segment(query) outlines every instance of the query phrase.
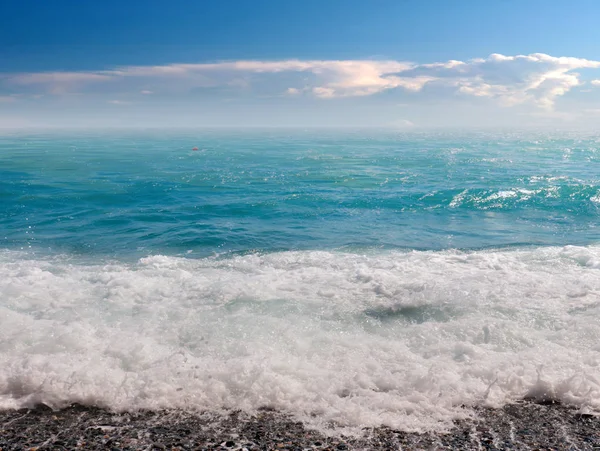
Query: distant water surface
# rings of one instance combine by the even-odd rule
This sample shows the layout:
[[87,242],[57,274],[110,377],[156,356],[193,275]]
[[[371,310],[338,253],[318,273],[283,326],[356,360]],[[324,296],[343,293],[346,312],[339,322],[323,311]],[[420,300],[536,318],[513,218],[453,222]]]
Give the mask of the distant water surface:
[[229,251],[379,247],[413,249],[482,248],[518,245],[591,244],[600,238],[597,222],[600,207],[599,136],[547,136],[540,134],[463,134],[323,132],[237,132],[209,132],[177,135],[173,132],[11,136],[0,137],[0,195],[3,199],[1,223],[5,247],[118,256],[155,254],[182,255],[189,251],[200,256]]

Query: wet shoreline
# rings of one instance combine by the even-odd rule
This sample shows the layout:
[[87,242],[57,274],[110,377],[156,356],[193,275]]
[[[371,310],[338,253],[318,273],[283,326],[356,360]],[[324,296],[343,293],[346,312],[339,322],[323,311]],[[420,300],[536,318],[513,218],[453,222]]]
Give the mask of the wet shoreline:
[[284,413],[267,410],[250,415],[232,411],[226,415],[177,411],[143,411],[127,413],[116,413],[94,407],[76,405],[57,411],[42,405],[30,410],[6,411],[0,412],[0,447],[2,451],[29,449],[69,450],[74,449],[99,450],[185,449],[203,450],[252,450],[289,449],[293,450],[442,449],[576,449],[587,450],[600,449],[600,417],[580,414],[578,410],[558,403],[544,403],[523,402],[498,409],[477,408],[474,419],[457,421],[449,433],[412,433],[394,430],[385,427],[365,429],[363,436],[326,435],[308,428]]

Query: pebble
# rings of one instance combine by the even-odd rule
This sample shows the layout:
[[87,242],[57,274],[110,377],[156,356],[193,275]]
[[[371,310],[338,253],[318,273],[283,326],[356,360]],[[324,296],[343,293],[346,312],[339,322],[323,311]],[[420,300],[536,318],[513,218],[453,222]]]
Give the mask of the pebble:
[[458,422],[454,430],[447,434],[428,433],[424,434],[408,433],[383,427],[365,430],[365,436],[328,438],[316,431],[308,429],[301,423],[277,411],[261,411],[256,417],[233,411],[224,416],[210,413],[196,414],[179,411],[137,412],[116,414],[100,409],[75,405],[60,411],[54,411],[44,406],[31,410],[0,412],[0,451],[59,449],[109,450],[113,451],[155,449],[183,450],[187,449],[251,451],[262,449],[317,450],[437,449],[446,450],[553,449],[593,450],[600,448],[600,417],[580,414],[575,410],[559,404],[541,405],[530,402],[525,402],[498,409],[477,409],[476,419]]

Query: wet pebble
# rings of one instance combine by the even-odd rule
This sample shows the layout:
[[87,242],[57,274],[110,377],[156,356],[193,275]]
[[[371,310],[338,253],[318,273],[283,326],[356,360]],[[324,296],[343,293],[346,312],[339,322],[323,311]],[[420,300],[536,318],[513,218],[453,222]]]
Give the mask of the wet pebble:
[[488,450],[513,449],[568,449],[591,450],[600,448],[600,418],[592,415],[581,415],[575,410],[559,404],[546,405],[525,402],[500,409],[477,409],[475,420],[456,422],[454,430],[447,434],[431,433],[420,434],[404,432],[383,427],[365,430],[365,435],[358,437],[328,437],[303,425],[282,413],[273,410],[261,411],[254,416],[233,412],[226,416],[208,413],[196,414],[179,411],[137,412],[118,414],[100,409],[75,405],[57,412],[44,406],[29,410],[0,412],[0,450],[5,451],[31,449],[142,450],[152,449],[185,450],[235,450],[252,451],[261,449],[305,451],[313,450],[440,449],[483,449]]

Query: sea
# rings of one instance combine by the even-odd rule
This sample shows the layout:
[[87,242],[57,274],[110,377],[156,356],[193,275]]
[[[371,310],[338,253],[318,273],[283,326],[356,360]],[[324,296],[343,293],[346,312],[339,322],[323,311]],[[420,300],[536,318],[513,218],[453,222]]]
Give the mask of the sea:
[[499,407],[526,399],[567,403],[586,413],[600,412],[600,133],[542,130],[459,130],[256,129],[170,130],[3,131],[0,135],[0,409],[17,409],[42,403],[57,409],[75,402],[119,411],[173,409],[210,412],[279,410],[315,427],[363,428],[383,425],[411,431],[442,430],[480,406]]

